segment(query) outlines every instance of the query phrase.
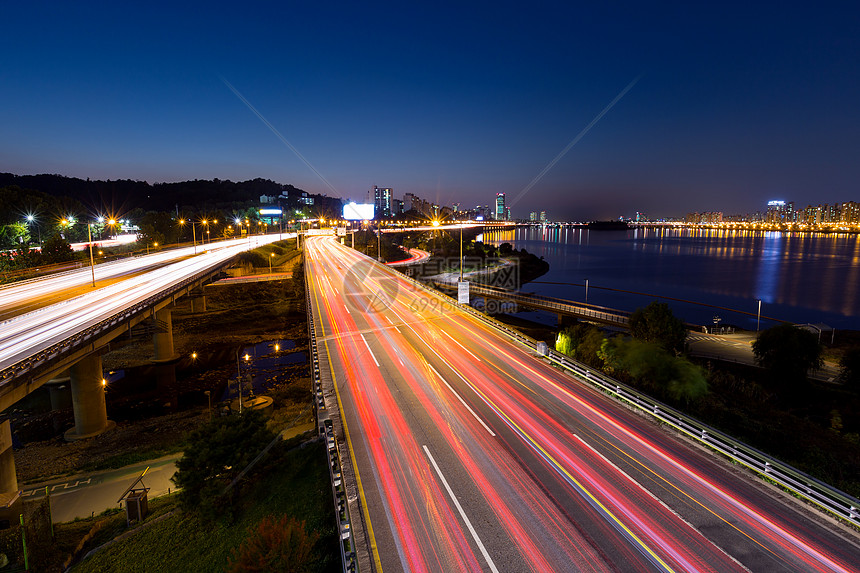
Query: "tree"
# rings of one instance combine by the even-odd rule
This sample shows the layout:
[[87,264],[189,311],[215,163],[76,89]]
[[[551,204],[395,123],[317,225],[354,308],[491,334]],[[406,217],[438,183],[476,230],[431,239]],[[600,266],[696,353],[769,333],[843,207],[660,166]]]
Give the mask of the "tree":
[[[178,241],[179,235],[181,231],[180,226],[173,218],[170,213],[154,211],[149,211],[142,216],[138,222],[140,230],[138,234],[138,242],[151,245],[156,242],[162,245]],[[202,236],[205,231],[198,228],[199,236],[197,238],[202,240]]]
[[708,385],[704,374],[701,369],[685,358],[676,356],[655,343],[617,336],[608,340],[602,345],[599,355],[605,360],[608,370],[624,372],[640,387],[661,397],[667,397],[677,401],[688,403],[708,393]]
[[562,330],[556,340],[556,350],[587,364],[594,367],[599,367],[601,363],[598,353],[605,338],[599,328],[587,323],[578,323]]
[[682,321],[674,316],[668,304],[652,301],[647,307],[636,309],[629,320],[630,332],[633,337],[642,341],[655,343],[666,350],[678,353],[684,350],[687,333],[686,327]]
[[224,492],[238,475],[263,449],[276,435],[266,427],[264,416],[255,410],[245,409],[244,413],[215,418],[190,434],[183,456],[176,463],[177,471],[172,480],[182,491],[180,495],[180,504],[184,510],[197,512],[206,518],[214,518],[229,501]]
[[70,244],[57,233],[45,241],[42,247],[42,255],[47,263],[58,263],[73,260],[75,256]]
[[854,346],[845,351],[840,360],[840,364],[841,370],[839,380],[846,385],[860,390],[860,346]]
[[228,568],[231,573],[278,571],[288,573],[305,573],[311,570],[311,559],[313,547],[320,535],[315,532],[308,534],[304,522],[284,515],[279,520],[271,516],[265,517],[234,553]]
[[792,389],[797,389],[806,384],[807,374],[810,369],[816,369],[822,367],[821,347],[815,334],[804,329],[798,328],[788,323],[783,323],[761,332],[751,346],[757,363],[770,371],[774,379]]

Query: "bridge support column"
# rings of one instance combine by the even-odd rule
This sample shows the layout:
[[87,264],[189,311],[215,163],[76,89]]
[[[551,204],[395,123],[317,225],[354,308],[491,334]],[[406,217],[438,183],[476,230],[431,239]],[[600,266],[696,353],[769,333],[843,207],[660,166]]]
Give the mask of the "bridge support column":
[[171,307],[166,307],[157,311],[154,318],[156,328],[152,338],[155,352],[152,360],[156,365],[156,379],[158,395],[165,400],[165,404],[170,403],[170,411],[176,411],[178,404],[178,393],[176,385],[175,363],[179,357],[174,348],[172,329],[172,312]]
[[154,355],[153,361],[157,362],[167,362],[172,361],[178,357],[174,350],[172,327],[172,312],[170,307],[166,307],[156,311],[154,318],[155,326],[155,331],[153,335]]
[[198,288],[193,290],[190,294],[191,300],[191,312],[194,313],[206,312],[207,310],[206,298],[204,292],[202,288]]
[[11,428],[9,420],[4,420],[0,425],[0,494],[10,493],[18,491],[18,486],[12,446]]
[[577,322],[576,318],[571,316],[562,314],[558,314],[558,327],[564,327],[572,325]]
[[68,369],[49,381],[44,385],[48,388],[50,399],[50,405],[52,413],[52,424],[55,431],[59,432],[66,422],[66,416],[59,413],[59,411],[66,410],[73,408],[72,394],[70,389],[71,383],[69,372]]
[[96,436],[114,427],[115,423],[107,419],[105,399],[105,388],[101,356],[97,353],[92,353],[73,365],[69,370],[71,382],[72,400],[75,422],[75,427],[68,430],[65,435],[67,442]]
[[65,409],[72,407],[72,401],[70,387],[70,375],[68,369],[58,376],[50,380],[44,385],[48,387],[49,392],[51,409],[53,411]]

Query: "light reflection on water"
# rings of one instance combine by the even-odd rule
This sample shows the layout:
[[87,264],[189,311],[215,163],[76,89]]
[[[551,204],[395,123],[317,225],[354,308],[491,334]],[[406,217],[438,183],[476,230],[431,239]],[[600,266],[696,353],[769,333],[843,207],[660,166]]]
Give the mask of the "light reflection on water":
[[[587,277],[591,285],[642,292],[729,307],[755,313],[758,299],[762,300],[762,314],[798,323],[823,322],[837,328],[860,329],[860,235],[781,233],[771,231],[702,229],[645,228],[625,231],[594,231],[573,227],[533,227],[485,233],[482,239],[493,244],[508,242],[544,258],[550,263],[550,272],[537,280],[582,285]],[[652,298],[591,289],[588,302],[628,310],[646,304]],[[524,290],[581,301],[585,290],[578,286],[530,284]],[[669,301],[676,312],[689,322],[708,324],[715,311]],[[755,319],[738,315],[723,320],[754,329]]]

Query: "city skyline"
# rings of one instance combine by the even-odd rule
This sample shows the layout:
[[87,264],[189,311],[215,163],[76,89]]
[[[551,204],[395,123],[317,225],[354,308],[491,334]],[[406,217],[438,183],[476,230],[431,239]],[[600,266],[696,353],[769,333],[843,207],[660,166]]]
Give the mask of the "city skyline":
[[57,5],[10,5],[4,8],[8,31],[2,40],[6,59],[1,111],[5,137],[0,147],[4,170],[20,174],[55,173],[81,178],[159,181],[267,178],[315,193],[357,198],[378,181],[438,204],[484,205],[495,193],[505,193],[514,218],[526,218],[535,205],[552,204],[556,219],[605,219],[640,212],[680,216],[693,210],[743,212],[774,197],[792,197],[797,204],[830,203],[856,198],[860,173],[855,157],[860,141],[860,81],[857,76],[860,40],[851,28],[856,6],[802,13],[744,5],[741,20],[736,5],[714,7],[578,7],[551,2],[532,12],[506,7],[435,5],[425,10],[395,6],[267,6],[235,12],[217,3],[206,10],[173,6],[167,19],[159,8],[140,9],[131,25],[121,7]]

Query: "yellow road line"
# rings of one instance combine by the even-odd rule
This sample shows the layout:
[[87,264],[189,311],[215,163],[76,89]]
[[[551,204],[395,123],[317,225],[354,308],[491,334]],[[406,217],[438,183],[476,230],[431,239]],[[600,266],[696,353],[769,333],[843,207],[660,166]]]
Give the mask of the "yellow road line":
[[[364,517],[370,540],[370,547],[373,558],[374,566],[375,570],[382,573],[382,568],[377,545],[369,513],[368,506],[354,452],[341,398],[339,394],[338,387],[327,340],[322,340],[325,347],[333,382],[344,432],[347,443],[351,461],[356,476],[356,480]],[[318,309],[320,308],[319,299],[317,295],[316,288],[313,292],[315,302]],[[322,316],[320,312],[320,321],[319,326],[325,338],[325,329],[323,325]],[[327,301],[325,301],[326,308],[330,309]]]

